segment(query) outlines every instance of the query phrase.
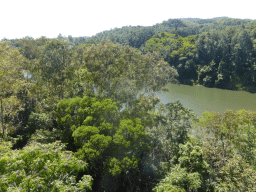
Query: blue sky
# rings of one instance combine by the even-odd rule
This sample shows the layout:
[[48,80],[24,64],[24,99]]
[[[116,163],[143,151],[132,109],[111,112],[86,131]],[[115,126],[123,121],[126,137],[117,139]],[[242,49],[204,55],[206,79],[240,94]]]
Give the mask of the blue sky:
[[50,38],[57,37],[60,32],[64,36],[72,35],[73,37],[84,36],[92,36],[99,32],[113,28],[131,25],[134,26],[139,25],[150,26],[172,18],[210,18],[223,16],[227,16],[233,18],[241,18],[256,19],[256,14],[254,9],[256,4],[255,0],[232,1],[228,0],[217,0],[213,1],[197,0],[135,0],[124,1],[112,0],[25,0],[0,0],[0,39],[5,37],[9,39],[16,38],[22,38],[26,36],[30,36],[34,38],[45,36]]

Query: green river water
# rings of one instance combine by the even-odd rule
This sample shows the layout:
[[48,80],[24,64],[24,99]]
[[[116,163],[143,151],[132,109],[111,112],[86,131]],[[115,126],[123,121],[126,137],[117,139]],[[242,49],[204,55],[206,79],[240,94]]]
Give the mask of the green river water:
[[164,104],[175,101],[179,100],[184,106],[190,108],[200,117],[204,111],[208,111],[212,112],[213,111],[217,112],[222,113],[226,110],[229,109],[237,111],[242,109],[256,111],[256,95],[248,92],[242,91],[236,91],[226,90],[214,88],[208,88],[201,86],[196,86],[180,85],[170,83],[165,87],[169,89],[169,92],[163,92],[156,94]]

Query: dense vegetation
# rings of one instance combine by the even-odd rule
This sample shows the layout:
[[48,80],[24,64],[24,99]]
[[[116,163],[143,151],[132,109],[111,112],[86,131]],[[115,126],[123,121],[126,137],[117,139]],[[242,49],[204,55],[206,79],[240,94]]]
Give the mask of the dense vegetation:
[[208,20],[195,19],[169,20],[151,27],[125,27],[104,32],[90,38],[59,37],[55,39],[40,38],[36,39],[28,37],[22,39],[10,40],[5,39],[0,42],[0,83],[1,87],[0,102],[1,111],[0,170],[0,191],[146,191],[256,191],[256,112],[242,110],[237,112],[227,111],[223,114],[205,112],[199,119],[190,109],[184,108],[180,102],[162,104],[156,96],[156,92],[164,91],[167,83],[201,84],[205,86],[229,89],[242,89],[255,92],[256,25],[255,21],[224,18],[217,18]]
[[156,51],[172,66],[178,70],[179,76],[178,80],[182,83],[187,84],[199,84],[209,87],[213,87],[236,90],[244,90],[252,92],[256,92],[255,85],[255,74],[256,66],[255,62],[256,56],[256,20],[246,20],[226,18],[216,18],[214,19],[170,19],[159,24],[149,27],[125,27],[102,32],[87,40],[87,42],[98,42],[106,38],[110,39],[111,41],[129,45],[140,49],[144,52],[151,51]]

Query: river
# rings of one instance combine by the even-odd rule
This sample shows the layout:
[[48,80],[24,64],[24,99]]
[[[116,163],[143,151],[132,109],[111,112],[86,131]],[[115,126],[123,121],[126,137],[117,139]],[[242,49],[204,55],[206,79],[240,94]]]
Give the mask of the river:
[[229,109],[237,111],[242,109],[256,111],[256,95],[248,92],[242,91],[235,91],[213,88],[208,88],[201,86],[196,86],[180,85],[168,83],[166,87],[170,92],[163,92],[156,94],[164,104],[172,102],[179,100],[184,106],[190,108],[200,117],[204,111],[208,111],[212,112],[213,111],[217,112],[222,113],[226,110]]

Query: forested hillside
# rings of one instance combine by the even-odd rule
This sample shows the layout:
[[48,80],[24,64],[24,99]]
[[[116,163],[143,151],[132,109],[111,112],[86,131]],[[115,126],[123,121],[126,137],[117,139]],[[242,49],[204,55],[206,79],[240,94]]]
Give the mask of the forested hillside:
[[255,92],[256,21],[225,18],[204,19],[171,19],[150,27],[125,27],[103,32],[91,37],[64,37],[60,34],[57,38],[51,39],[44,37],[36,39],[29,37],[21,39],[3,39],[0,43],[0,84],[1,90],[0,99],[1,121],[0,158],[0,191],[60,191],[96,191],[100,192],[129,191],[154,191],[159,192],[176,191],[256,191],[256,111],[227,111],[223,114],[205,112],[201,117],[197,117],[190,109],[186,108],[179,102],[163,104],[155,94],[160,91],[168,91],[165,87],[168,83],[199,84],[210,87],[245,90]]
[[[58,39],[65,39],[69,41],[72,46],[77,46],[83,44],[88,45],[98,43],[105,39],[124,45],[128,45],[137,48],[144,53],[156,51],[158,53],[173,67],[178,71],[179,75],[177,79],[180,83],[189,85],[198,84],[208,87],[213,87],[234,90],[243,90],[251,92],[256,92],[255,83],[255,74],[256,66],[255,62],[256,56],[256,20],[250,20],[234,19],[225,17],[218,17],[220,18],[206,19],[191,18],[183,19],[170,19],[154,25],[146,27],[142,26],[127,26],[106,31],[101,32],[91,37],[79,37],[75,38],[71,36],[65,37],[59,34]],[[19,47],[19,39],[10,40],[15,47]],[[27,37],[26,39],[34,41],[32,38]],[[189,40],[190,44],[186,44]],[[6,39],[1,41],[8,41]]]
[[[178,70],[180,83],[187,84],[199,84],[204,86],[235,90],[244,90],[252,92],[256,92],[255,85],[255,73],[256,67],[255,63],[256,53],[256,21],[252,20],[246,20],[226,18],[202,19],[193,19],[170,19],[159,24],[149,27],[141,27],[143,26],[117,28],[109,31],[105,31],[94,36],[88,39],[87,42],[99,42],[103,39],[109,39],[114,42],[117,42],[124,45],[126,44],[138,48],[144,52],[150,51],[151,52],[155,51],[161,55],[169,64]],[[190,40],[190,46],[186,43]]]

